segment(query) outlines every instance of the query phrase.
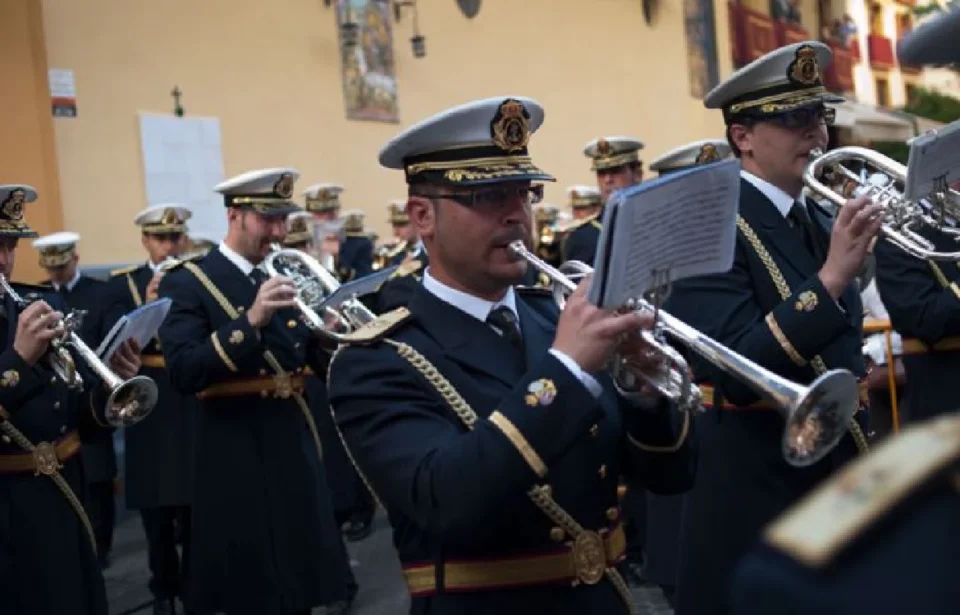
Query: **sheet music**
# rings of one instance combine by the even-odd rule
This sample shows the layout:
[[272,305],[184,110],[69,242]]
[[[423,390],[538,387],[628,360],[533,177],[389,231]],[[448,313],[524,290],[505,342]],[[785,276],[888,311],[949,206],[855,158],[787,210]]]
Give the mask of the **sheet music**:
[[929,133],[916,137],[909,142],[910,148],[905,186],[905,197],[909,200],[915,201],[928,196],[932,193],[960,180],[960,119],[940,129],[934,133]]
[[157,333],[172,305],[172,300],[168,298],[161,298],[141,306],[120,318],[105,337],[97,351],[98,356],[105,361],[109,360],[120,345],[130,338],[134,338],[143,349]]
[[597,252],[596,269],[587,297],[590,302],[601,307],[618,307],[658,285],[662,280],[657,276],[667,271],[671,282],[691,276],[725,272],[732,267],[736,235],[736,225],[740,188],[740,160],[729,160],[696,167],[639,184],[615,195],[605,207],[603,226]]

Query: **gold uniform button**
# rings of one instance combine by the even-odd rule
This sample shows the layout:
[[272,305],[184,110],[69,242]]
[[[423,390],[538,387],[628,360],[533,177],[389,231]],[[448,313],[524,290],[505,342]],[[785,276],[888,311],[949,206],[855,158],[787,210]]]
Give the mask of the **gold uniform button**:
[[61,405],[59,401],[56,401],[53,406],[55,410],[56,409],[58,409],[62,406]]
[[613,521],[617,519],[619,515],[618,509],[614,507],[606,509],[606,516],[608,520]]
[[239,314],[243,314],[245,310],[246,309],[242,306],[238,306],[236,309]]
[[65,425],[60,428],[60,433],[63,434],[66,432],[66,427]]
[[294,345],[295,348],[298,349],[300,348],[301,344],[300,342],[296,342]]
[[606,465],[601,465],[598,472],[601,479],[606,478],[607,473],[607,469]]
[[593,437],[597,437],[599,433],[599,427],[596,423],[590,428],[590,435]]
[[11,441],[10,437],[6,435],[2,435],[1,437],[0,435],[0,440],[2,440],[2,442],[6,444],[10,444],[12,442]]
[[288,328],[295,328],[297,325],[297,321],[293,319],[290,319],[287,323]]
[[548,485],[544,485],[542,488],[542,491],[545,496],[549,498],[552,497],[553,491],[552,486]]
[[565,537],[565,533],[563,529],[559,527],[553,527],[550,531],[550,538],[555,542],[561,542]]
[[259,375],[261,376],[265,376],[267,372],[266,371],[263,367],[259,371]]
[[51,377],[50,384],[56,384],[57,380],[58,379],[54,376],[55,377]]

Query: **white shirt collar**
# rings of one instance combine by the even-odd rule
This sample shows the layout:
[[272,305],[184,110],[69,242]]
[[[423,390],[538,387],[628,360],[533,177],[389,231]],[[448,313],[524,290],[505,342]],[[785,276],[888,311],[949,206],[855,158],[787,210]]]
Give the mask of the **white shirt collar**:
[[[256,266],[239,254],[230,248],[222,241],[218,246],[219,251],[242,272],[245,276],[249,277]],[[264,270],[261,266],[260,270]]]
[[785,219],[788,215],[793,205],[798,199],[788,194],[780,188],[753,174],[748,171],[740,169],[741,177],[749,182],[771,201]]
[[485,322],[489,314],[494,308],[502,305],[508,307],[517,317],[517,322],[519,323],[516,304],[516,297],[513,287],[509,287],[503,298],[498,302],[491,302],[450,287],[440,282],[431,276],[429,266],[423,276],[422,284],[425,289],[441,300],[455,307],[481,321]]
[[[80,273],[77,269],[73,278],[65,284],[68,292],[71,292],[78,282],[80,278]],[[53,282],[54,289],[59,292],[60,286]]]

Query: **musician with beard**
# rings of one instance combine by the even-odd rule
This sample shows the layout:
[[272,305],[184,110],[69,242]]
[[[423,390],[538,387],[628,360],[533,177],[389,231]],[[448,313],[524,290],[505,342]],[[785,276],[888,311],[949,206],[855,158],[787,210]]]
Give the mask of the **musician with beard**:
[[173,300],[172,307],[159,333],[172,384],[185,395],[195,395],[201,400],[197,420],[189,607],[205,613],[276,615],[307,614],[314,606],[329,605],[344,610],[350,597],[342,569],[345,548],[338,532],[331,531],[334,519],[321,460],[321,446],[314,418],[303,395],[305,368],[325,374],[327,354],[303,322],[294,302],[296,289],[288,278],[267,276],[263,261],[284,238],[286,216],[301,209],[290,200],[298,173],[290,168],[256,170],[230,179],[215,187],[224,199],[228,223],[226,239],[197,263],[185,262],[170,270],[160,284],[160,294]]
[[350,454],[388,512],[411,601],[411,614],[628,613],[634,607],[629,589],[615,568],[625,551],[621,512],[617,505],[617,482],[621,472],[639,485],[660,493],[679,493],[692,485],[695,451],[689,416],[644,388],[617,393],[604,367],[617,349],[649,370],[652,364],[638,335],[626,335],[653,324],[650,316],[597,309],[586,301],[583,283],[560,314],[551,294],[543,288],[518,287],[530,268],[507,249],[512,241],[531,243],[532,206],[542,199],[542,182],[554,179],[534,164],[526,148],[545,116],[538,102],[520,97],[479,100],[446,110],[403,131],[380,151],[381,165],[404,171],[409,186],[408,213],[430,253],[430,265],[403,305],[351,334],[331,360],[329,375],[331,407]]
[[[827,147],[827,128],[836,113],[826,104],[842,100],[824,89],[822,75],[831,60],[831,50],[821,42],[811,41],[782,47],[743,67],[707,95],[705,106],[722,109],[728,140],[742,167],[734,262],[727,273],[683,279],[673,284],[665,310],[743,356],[793,382],[807,384],[829,369],[844,368],[861,377],[866,372],[861,352],[863,312],[855,278],[881,225],[880,207],[862,198],[845,203],[835,220],[803,196],[803,176],[812,149]],[[695,359],[692,364],[708,412],[697,422],[703,451],[696,485],[687,498],[683,522],[677,600],[677,615],[729,615],[732,567],[760,535],[763,527],[867,446],[866,412],[859,410],[837,446],[825,458],[800,468],[788,463],[783,454],[784,420],[778,409],[747,385],[711,364]]]

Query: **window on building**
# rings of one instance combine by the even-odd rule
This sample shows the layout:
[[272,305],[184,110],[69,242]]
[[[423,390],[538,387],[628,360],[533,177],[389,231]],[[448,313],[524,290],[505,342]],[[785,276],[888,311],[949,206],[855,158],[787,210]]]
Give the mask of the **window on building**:
[[876,92],[876,98],[878,106],[886,107],[890,107],[889,86],[888,81],[883,78],[878,78],[875,80]]
[[883,17],[883,7],[879,4],[872,4],[870,10],[870,34],[881,36],[884,36]]

